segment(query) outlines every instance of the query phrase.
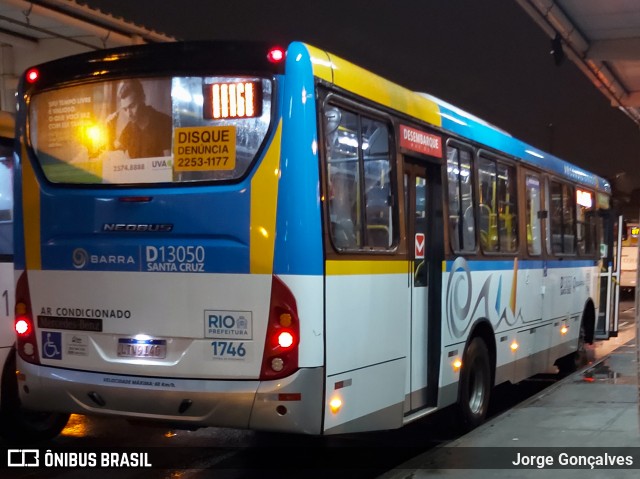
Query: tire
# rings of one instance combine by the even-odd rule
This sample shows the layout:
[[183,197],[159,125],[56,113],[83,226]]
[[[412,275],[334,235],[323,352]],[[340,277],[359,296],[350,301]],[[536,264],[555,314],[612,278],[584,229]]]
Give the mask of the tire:
[[584,322],[581,322],[580,327],[577,347],[576,351],[569,354],[557,360],[556,364],[558,368],[560,376],[565,376],[574,372],[588,363],[588,357],[586,347],[586,331],[584,326]]
[[39,442],[54,438],[63,430],[67,423],[70,415],[65,413],[41,412],[23,410],[20,406],[17,379],[15,373],[15,351],[11,352],[3,369],[0,396],[1,400],[0,407],[0,436],[9,441],[22,442]]
[[476,337],[471,340],[464,353],[459,381],[458,404],[464,428],[468,430],[474,429],[483,423],[488,411],[492,385],[492,368],[488,349],[484,341],[480,337]]

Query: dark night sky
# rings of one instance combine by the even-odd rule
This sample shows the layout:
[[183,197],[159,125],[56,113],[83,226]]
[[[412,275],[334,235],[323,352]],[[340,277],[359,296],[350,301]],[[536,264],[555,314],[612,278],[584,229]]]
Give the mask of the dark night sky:
[[292,40],[300,40],[328,50],[411,89],[431,93],[488,121],[529,143],[608,178],[624,171],[630,175],[634,186],[640,187],[639,155],[640,151],[640,130],[626,115],[610,106],[609,102],[569,59],[557,68],[550,54],[550,40],[526,13],[512,0],[341,0],[241,0],[81,0],[81,2],[150,28],[185,40],[220,39],[264,40],[282,44]]

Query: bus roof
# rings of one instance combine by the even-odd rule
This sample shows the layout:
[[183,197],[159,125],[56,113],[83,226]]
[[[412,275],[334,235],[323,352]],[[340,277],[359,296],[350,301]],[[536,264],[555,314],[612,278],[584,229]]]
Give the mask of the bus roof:
[[612,188],[607,180],[564,160],[515,138],[505,131],[471,114],[429,94],[414,92],[381,77],[325,51],[305,44],[311,58],[314,75],[338,86],[393,109],[419,119],[447,131],[517,158],[526,163],[603,192],[610,193]]

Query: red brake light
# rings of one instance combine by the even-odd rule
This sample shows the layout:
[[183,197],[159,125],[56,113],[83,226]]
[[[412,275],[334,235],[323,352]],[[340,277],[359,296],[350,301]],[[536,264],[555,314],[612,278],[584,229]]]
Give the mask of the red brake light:
[[22,318],[16,318],[15,326],[15,330],[18,335],[23,336],[28,336],[31,332],[31,326],[30,322],[26,319]]
[[269,51],[267,55],[267,59],[272,63],[278,63],[284,60],[285,56],[285,52],[283,48],[279,47],[274,47],[269,50]]
[[27,71],[25,77],[28,83],[34,83],[38,80],[39,76],[39,72],[37,69],[33,68]]
[[278,345],[282,348],[286,349],[291,347],[294,343],[295,339],[292,333],[288,331],[283,331],[278,334]]
[[260,375],[260,380],[269,380],[282,378],[290,375],[298,369],[298,348],[300,335],[299,322],[295,298],[290,290],[281,279],[274,275],[272,281],[270,308],[265,344]]
[[14,328],[17,333],[16,348],[17,352],[23,360],[35,364],[40,364],[36,337],[36,333],[31,308],[28,282],[26,272],[23,272],[20,276],[16,285],[15,321]]

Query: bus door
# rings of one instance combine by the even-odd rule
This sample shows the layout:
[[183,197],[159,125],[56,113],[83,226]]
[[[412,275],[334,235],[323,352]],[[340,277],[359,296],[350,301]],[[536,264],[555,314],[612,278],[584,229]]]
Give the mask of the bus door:
[[520,340],[521,346],[516,353],[518,359],[535,355],[537,361],[517,361],[516,366],[516,379],[528,377],[537,372],[536,363],[546,364],[548,351],[551,346],[551,325],[544,323],[543,318],[553,317],[554,290],[558,289],[546,284],[553,279],[547,275],[546,260],[543,255],[544,247],[543,220],[546,216],[549,205],[544,205],[543,182],[539,174],[531,170],[522,168],[525,187],[525,236],[529,261],[523,262],[518,279],[517,300],[518,310],[522,311],[525,323],[538,326],[522,332],[527,339]]
[[599,218],[600,222],[600,266],[600,293],[598,313],[595,330],[595,339],[606,339],[617,336],[618,330],[619,296],[620,288],[619,281],[620,275],[623,217],[616,215],[609,210],[602,210]]
[[435,406],[437,399],[438,376],[440,351],[440,296],[444,242],[443,238],[442,185],[439,166],[405,158],[404,178],[405,206],[409,265],[408,284],[411,294],[411,319],[409,333],[410,360],[409,375],[410,394],[405,403],[405,414],[410,414],[428,406]]

